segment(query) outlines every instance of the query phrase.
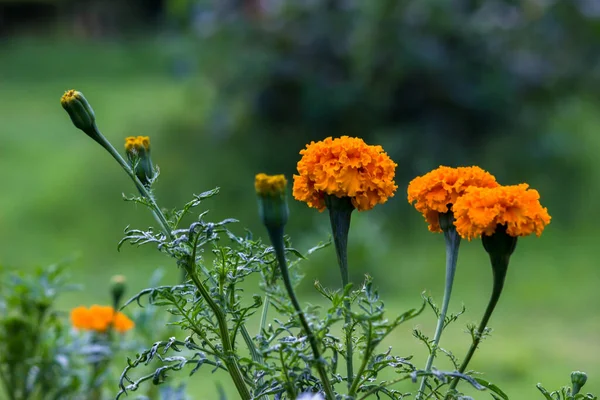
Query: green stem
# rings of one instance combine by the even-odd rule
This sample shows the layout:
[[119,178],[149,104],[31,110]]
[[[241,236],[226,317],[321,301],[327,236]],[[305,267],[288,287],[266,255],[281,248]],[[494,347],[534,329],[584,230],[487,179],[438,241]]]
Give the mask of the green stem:
[[198,276],[194,267],[195,263],[191,260],[185,266],[187,272],[192,281],[195,285],[204,299],[215,315],[219,329],[225,357],[225,363],[238,392],[243,400],[251,400],[252,396],[249,391],[246,385],[240,368],[238,364],[230,337],[226,317],[221,308],[213,299],[208,291]]
[[[430,373],[437,351],[442,333],[445,327],[445,321],[450,301],[457,262],[460,243],[460,237],[457,233],[455,228],[452,224],[448,224],[444,230],[444,234],[446,247],[446,269],[445,286],[443,300],[439,315],[430,353],[425,366],[425,371]],[[416,400],[421,399],[424,394],[427,383],[427,375],[424,375],[422,379],[417,393]]]
[[262,333],[265,328],[270,302],[270,295],[266,294],[264,299],[259,328],[259,333],[257,334],[262,335]]
[[360,383],[361,377],[368,364],[368,362],[374,349],[371,343],[372,329],[372,324],[369,320],[369,326],[367,338],[367,346],[362,362],[356,375],[351,384],[351,386],[348,392],[349,397],[354,398],[357,390]]
[[290,298],[292,304],[299,318],[304,331],[308,338],[314,359],[314,364],[319,374],[327,400],[335,400],[335,395],[330,381],[328,378],[327,373],[324,367],[325,361],[321,356],[320,350],[316,338],[313,333],[302,309],[298,301],[293,288],[290,277],[285,256],[283,236],[283,227],[267,227],[268,233],[274,248],[284,284]]
[[10,400],[16,400],[16,396],[13,390],[11,390],[11,385],[9,384],[9,380],[5,375],[2,369],[2,367],[0,364],[0,379],[2,382],[6,393],[9,399]]
[[121,166],[133,181],[140,194],[149,201],[153,214],[157,221],[161,226],[162,229],[169,239],[172,239],[171,229],[164,215],[155,201],[153,197],[146,187],[142,183],[136,175],[134,171],[131,167],[121,156],[108,140],[103,136],[95,124],[94,125],[94,132],[99,138],[98,143],[102,145],[109,153]]
[[[493,312],[497,304],[502,292],[505,280],[508,264],[509,256],[495,255],[490,254],[490,259],[493,271],[493,287],[491,296],[487,307],[483,317],[475,334],[471,345],[458,371],[458,372],[462,374],[464,373],[480,342],[486,327]],[[448,394],[458,385],[459,379],[457,376],[450,384]],[[450,399],[449,394],[445,398]]]
[[[352,212],[354,208],[349,197],[340,198],[330,195],[326,197],[326,204],[328,208],[338,264],[340,270],[342,282],[342,290],[344,291],[349,283],[348,261],[347,257],[348,237]],[[344,300],[345,314],[345,321],[344,325],[345,335],[347,376],[347,382],[349,394],[354,380],[353,367],[353,351],[352,332],[353,328],[351,316],[351,305],[349,300]]]
[[[161,227],[166,236],[173,241],[173,236],[168,222],[154,198],[148,190],[142,183],[136,175],[134,171],[131,167],[121,156],[112,145],[101,133],[98,128],[94,125],[95,134],[99,139],[97,142],[104,147],[121,166],[133,181],[140,194],[147,199],[150,203],[153,215]],[[255,362],[262,362],[262,357],[258,352],[246,328],[242,323],[240,329],[245,342]],[[185,281],[186,269],[182,270],[182,281]],[[214,279],[207,273],[208,276],[214,281]]]

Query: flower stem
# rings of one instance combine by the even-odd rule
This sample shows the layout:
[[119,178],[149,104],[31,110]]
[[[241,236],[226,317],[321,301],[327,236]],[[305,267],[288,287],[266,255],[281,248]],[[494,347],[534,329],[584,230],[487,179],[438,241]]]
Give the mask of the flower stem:
[[[450,224],[444,229],[444,233],[446,248],[446,271],[444,295],[442,304],[439,315],[430,353],[425,366],[425,371],[430,373],[437,351],[442,333],[445,327],[445,321],[452,291],[457,262],[460,243],[460,237],[457,233],[454,225]],[[425,393],[427,381],[427,375],[424,375],[422,379],[417,393],[416,400],[420,400]]]
[[[347,254],[349,227],[350,229],[351,214],[354,208],[349,197],[340,198],[330,195],[326,197],[326,203],[328,208],[338,264],[340,270],[342,282],[342,290],[344,291],[349,283],[349,278]],[[352,338],[353,328],[351,316],[351,305],[349,300],[344,300],[345,314],[345,322],[344,327],[345,333],[346,355],[347,383],[349,392],[351,391],[354,379],[353,368],[353,345]]]
[[[98,143],[106,149],[109,153],[121,166],[133,181],[140,194],[150,202],[151,210],[155,218],[163,231],[169,240],[173,240],[173,236],[168,222],[154,198],[146,187],[142,183],[136,175],[134,171],[131,167],[121,156],[112,145],[101,133],[94,123],[94,128]],[[240,328],[245,342],[255,362],[262,362],[262,356],[258,352],[244,324],[242,324]],[[182,281],[184,281],[187,268],[182,273]],[[207,274],[211,279],[210,275]]]
[[208,291],[200,279],[195,269],[193,260],[185,264],[186,270],[192,281],[199,291],[205,301],[215,315],[219,329],[223,348],[225,355],[225,364],[242,400],[251,400],[252,396],[246,385],[237,360],[235,354],[229,333],[229,329],[227,324],[226,317],[221,308],[213,299]]
[[148,200],[155,218],[160,225],[162,229],[169,239],[172,239],[171,229],[164,215],[160,209],[152,195],[139,179],[131,167],[121,156],[112,145],[101,133],[94,123],[94,130],[99,139],[97,140],[121,166],[133,181],[140,194]]
[[259,334],[260,336],[265,327],[270,303],[270,295],[266,294],[264,299],[262,313],[261,311],[261,316],[258,335]]
[[325,394],[326,400],[335,400],[335,395],[330,381],[325,368],[325,361],[322,357],[317,340],[312,331],[304,313],[296,297],[290,278],[285,255],[283,237],[283,227],[267,227],[269,236],[274,248],[284,284],[290,298],[292,304],[299,318],[304,331],[308,338],[314,359],[314,364],[319,374]]
[[367,338],[368,342],[362,362],[347,394],[352,398],[354,398],[358,389],[360,383],[361,377],[368,364],[368,362],[374,349],[372,342],[372,334],[373,329],[372,322],[370,321],[368,322],[369,330],[368,328]]
[[[472,343],[458,371],[461,375],[464,373],[478,346],[491,316],[497,304],[503,289],[508,266],[509,256],[497,255],[490,254],[490,259],[493,271],[493,287],[491,296],[483,317],[477,330],[474,335]],[[449,393],[458,386],[459,379],[457,376],[450,384],[448,393],[446,397],[447,400],[450,398]]]

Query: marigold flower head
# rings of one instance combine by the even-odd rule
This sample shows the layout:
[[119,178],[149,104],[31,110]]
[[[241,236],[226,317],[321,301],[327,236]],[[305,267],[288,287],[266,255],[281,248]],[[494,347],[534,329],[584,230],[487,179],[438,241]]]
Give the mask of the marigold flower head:
[[111,327],[117,331],[123,333],[133,328],[135,324],[124,314],[116,310],[112,307],[108,306],[93,305],[89,309],[82,306],[74,308],[71,312],[71,321],[74,328],[85,330],[90,330],[98,332],[106,332]]
[[264,173],[258,173],[255,178],[255,189],[258,195],[265,196],[280,196],[285,193],[285,189],[287,185],[287,181],[284,175],[268,175]]
[[312,142],[299,152],[303,155],[297,165],[298,175],[294,175],[293,195],[295,199],[306,202],[309,206],[323,211],[326,207],[324,195],[333,195],[339,198],[346,197],[350,198],[354,207],[360,211],[368,210],[379,204],[385,203],[394,193],[397,188],[394,181],[396,165],[379,145],[367,145],[362,139],[343,136],[334,140],[330,137],[318,142]]
[[486,171],[476,166],[468,167],[460,167],[456,168],[444,166],[440,167],[422,176],[417,177],[410,182],[407,190],[409,203],[414,203],[415,208],[422,213],[429,225],[429,230],[433,232],[442,232],[439,222],[439,213],[445,213],[451,211],[449,207],[456,203],[459,197],[462,196],[469,187],[486,187],[491,188],[499,186],[494,176]]
[[540,236],[546,225],[550,223],[551,218],[546,208],[542,207],[539,201],[539,193],[533,189],[528,189],[527,183],[509,186],[499,186],[495,188],[469,188],[464,195],[459,198],[454,205],[455,225],[458,233],[464,238],[471,239],[483,235],[490,236],[495,232],[498,225],[505,225],[507,234],[514,237],[529,235],[533,233]]

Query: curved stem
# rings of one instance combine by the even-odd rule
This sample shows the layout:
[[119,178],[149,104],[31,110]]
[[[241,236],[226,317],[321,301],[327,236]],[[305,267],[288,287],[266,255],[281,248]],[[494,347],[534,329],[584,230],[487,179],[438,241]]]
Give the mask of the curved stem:
[[[349,278],[347,254],[349,227],[350,229],[351,214],[354,208],[349,198],[339,198],[330,195],[326,197],[326,203],[328,208],[338,264],[340,270],[342,282],[342,291],[344,291],[349,283]],[[345,315],[345,322],[344,326],[345,334],[346,355],[347,383],[350,395],[354,379],[353,366],[353,349],[352,334],[353,328],[351,316],[351,306],[350,301],[344,299]]]
[[325,361],[322,359],[320,350],[316,338],[313,333],[295,294],[290,278],[284,251],[283,232],[283,227],[267,227],[270,239],[273,245],[282,276],[283,281],[289,297],[294,308],[298,316],[303,329],[308,338],[314,359],[314,363],[321,379],[324,391],[326,396],[326,400],[335,400],[335,395],[330,381],[328,378],[327,373],[324,367]]
[[230,336],[225,314],[223,312],[220,306],[214,301],[209,292],[199,278],[194,267],[194,263],[190,262],[185,265],[186,271],[204,299],[215,315],[219,329],[219,335],[221,339],[225,356],[224,361],[229,372],[240,395],[243,400],[251,400],[252,396],[249,391],[246,385],[235,355]]
[[[491,296],[483,317],[478,328],[473,337],[472,343],[458,371],[461,375],[464,373],[478,346],[481,341],[484,332],[491,316],[497,304],[502,292],[506,275],[509,259],[509,255],[496,255],[490,254],[490,259],[493,271],[493,287]],[[459,381],[459,377],[454,378],[449,387],[449,392],[456,388]],[[447,395],[445,399],[449,399],[449,395]]]
[[[425,366],[425,371],[430,373],[437,351],[442,333],[445,327],[445,321],[450,301],[457,262],[458,254],[460,243],[460,237],[457,233],[453,225],[444,230],[444,234],[446,246],[446,269],[445,286],[443,300],[439,315],[430,353]],[[416,400],[421,399],[424,394],[427,382],[427,375],[424,375],[422,379],[417,393]]]

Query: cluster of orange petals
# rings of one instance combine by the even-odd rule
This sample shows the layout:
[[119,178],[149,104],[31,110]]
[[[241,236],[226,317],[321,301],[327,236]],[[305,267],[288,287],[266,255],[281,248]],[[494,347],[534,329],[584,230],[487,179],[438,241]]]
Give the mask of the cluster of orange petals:
[[92,305],[89,309],[82,306],[74,308],[71,312],[70,316],[73,327],[84,330],[90,330],[98,332],[106,332],[110,328],[114,329],[119,332],[123,333],[133,328],[135,324],[124,314],[109,306]]
[[511,236],[526,236],[534,233],[539,237],[551,219],[546,208],[542,207],[539,201],[539,193],[533,189],[528,189],[528,184],[520,184],[511,186],[501,186],[494,188],[469,188],[465,194],[456,200],[453,206],[456,230],[462,237],[470,239],[485,235],[492,235],[498,225],[505,225],[507,234]]
[[411,181],[407,190],[409,203],[414,203],[415,208],[422,213],[429,225],[429,230],[435,232],[441,232],[439,221],[439,213],[445,213],[450,211],[449,207],[456,203],[459,197],[465,193],[469,187],[476,187],[493,188],[499,186],[494,176],[482,169],[476,166],[470,167],[461,167],[455,168],[444,166],[440,167],[422,176],[416,178]]
[[317,142],[312,142],[304,149],[299,152],[303,156],[297,165],[299,175],[294,175],[293,194],[294,198],[322,211],[326,208],[324,195],[333,195],[340,198],[349,197],[357,210],[362,211],[368,210],[379,204],[385,203],[394,193],[397,188],[394,181],[395,169],[396,165],[379,145],[367,145],[362,139],[343,136],[335,139],[330,138]]

